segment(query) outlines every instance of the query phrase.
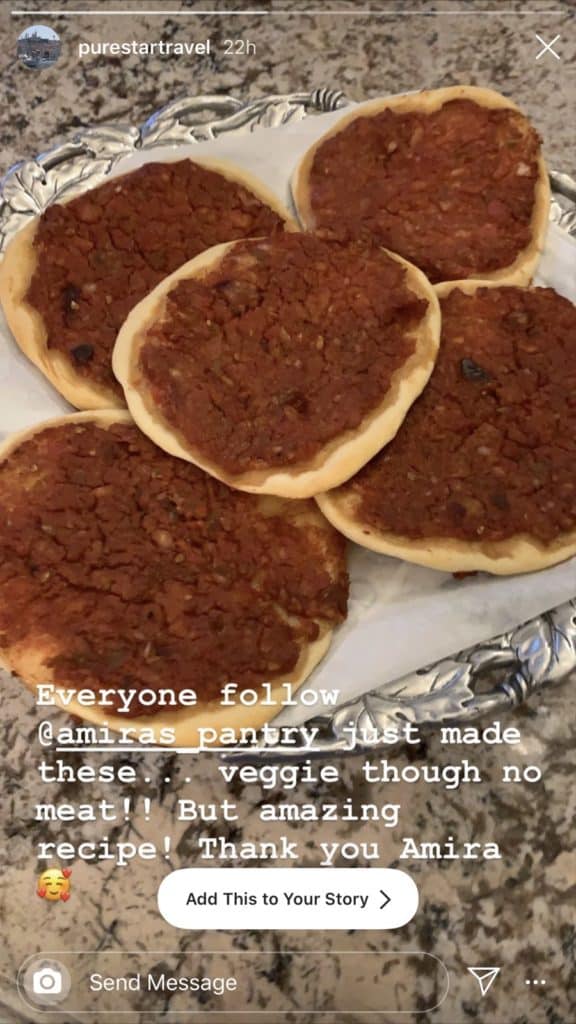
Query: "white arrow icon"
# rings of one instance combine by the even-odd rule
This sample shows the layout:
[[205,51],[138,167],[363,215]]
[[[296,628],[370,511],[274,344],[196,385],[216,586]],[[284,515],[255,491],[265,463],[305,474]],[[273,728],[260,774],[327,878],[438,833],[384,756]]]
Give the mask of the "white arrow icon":
[[483,997],[487,994],[493,983],[500,972],[501,968],[497,967],[471,967],[467,969],[478,982]]

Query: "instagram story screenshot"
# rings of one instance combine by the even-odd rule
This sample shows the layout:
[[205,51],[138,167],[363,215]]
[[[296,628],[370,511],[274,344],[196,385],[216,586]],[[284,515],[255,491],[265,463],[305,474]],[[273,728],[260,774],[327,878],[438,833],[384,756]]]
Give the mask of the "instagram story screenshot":
[[576,1024],[576,2],[566,0],[0,0],[0,603],[0,1024]]

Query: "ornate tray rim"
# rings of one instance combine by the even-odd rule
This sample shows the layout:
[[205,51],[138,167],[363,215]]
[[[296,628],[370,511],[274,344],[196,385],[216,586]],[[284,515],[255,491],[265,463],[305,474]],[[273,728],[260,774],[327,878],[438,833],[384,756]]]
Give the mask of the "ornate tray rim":
[[[254,748],[232,748],[223,756],[253,761],[283,761],[372,752],[382,750],[381,732],[392,724],[410,722],[425,730],[446,722],[468,722],[480,716],[516,706],[541,689],[566,677],[576,666],[576,598],[534,618],[512,630],[364,694],[338,707],[335,711],[309,720],[320,729],[312,751],[271,741]],[[152,114],[141,126],[110,124],[82,128],[61,143],[31,159],[17,162],[0,181],[0,254],[13,234],[30,218],[61,197],[98,184],[120,160],[136,151],[213,140],[225,133],[249,133],[261,126],[279,126],[315,114],[347,107],[350,102],[341,91],[320,88],[313,91],[270,96],[246,101],[223,95],[181,96]],[[571,236],[576,237],[576,183],[566,173],[550,171],[553,197],[551,219]],[[350,745],[350,726],[363,731],[363,741]]]

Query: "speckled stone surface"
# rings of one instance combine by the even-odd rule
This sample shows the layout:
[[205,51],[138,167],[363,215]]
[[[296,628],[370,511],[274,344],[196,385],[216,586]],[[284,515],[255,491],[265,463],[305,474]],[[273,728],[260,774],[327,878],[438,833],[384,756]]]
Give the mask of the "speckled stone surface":
[[[375,825],[319,823],[284,827],[260,821],[258,803],[282,798],[257,786],[223,785],[215,758],[154,754],[121,755],[140,766],[139,785],[116,790],[96,785],[41,785],[35,768],[43,755],[35,736],[40,715],[15,679],[3,681],[1,792],[3,883],[0,889],[0,1022],[25,1022],[46,1019],[23,1005],[13,987],[16,970],[29,953],[63,950],[164,951],[141,963],[177,966],[185,952],[220,950],[225,965],[230,951],[265,952],[256,975],[250,957],[244,956],[241,991],[216,1020],[379,1022],[421,1021],[425,1024],[575,1024],[576,1008],[576,834],[574,682],[556,687],[505,719],[523,730],[521,746],[444,751],[435,737],[415,751],[394,753],[395,763],[445,762],[467,756],[479,766],[487,783],[454,791],[417,785],[366,785],[354,759],[341,764],[341,783],[298,791],[298,801],[402,802],[403,810],[397,830]],[[466,82],[495,87],[514,97],[536,122],[552,164],[574,172],[575,29],[572,3],[532,3],[532,9],[554,8],[563,13],[505,16],[499,3],[476,4],[495,13],[424,17],[435,5],[417,4],[418,16],[305,15],[223,18],[140,17],[136,20],[108,16],[45,20],[60,31],[64,51],[56,67],[37,73],[16,65],[16,34],[35,19],[10,19],[10,4],[0,6],[4,97],[0,118],[3,168],[70,134],[80,124],[141,120],[180,93],[216,92],[250,96],[330,85],[358,100],[389,91]],[[308,867],[320,862],[316,842],[333,838],[379,843],[381,866],[402,866],[412,874],[420,889],[420,907],[413,921],[399,932],[256,932],[247,913],[240,933],[186,933],[174,930],[161,919],[155,902],[158,885],[169,869],[199,864],[198,834],[225,835],[234,839],[273,839],[283,831],[301,843]],[[354,993],[356,1010],[371,1006],[380,980],[367,960],[363,980],[345,957],[309,957],[305,970],[287,952],[395,950],[426,950],[441,958],[450,972],[450,993],[439,1009],[416,1017],[337,1015],[343,993]],[[35,843],[42,838],[155,838],[172,834],[170,860],[142,862],[123,868],[74,862],[72,899],[66,904],[50,905],[36,899]],[[133,819],[108,829],[101,824],[42,826],[33,822],[35,802],[84,802],[132,796]],[[77,58],[81,41],[201,40],[211,36],[211,58]],[[403,836],[441,842],[451,835],[459,848],[465,840],[500,843],[502,860],[398,861]],[[95,1017],[96,996],[77,1007],[84,1013],[50,1015],[57,1024],[97,1020],[150,1020],[141,1011],[190,1010],[183,996],[146,998],[135,993],[128,1004],[135,1016],[118,1018],[108,995],[108,1017]],[[227,825],[173,823],[178,797],[220,802],[226,795],[237,802],[241,821]],[[544,781],[532,786],[505,786],[499,781],[503,764],[542,764]],[[501,965],[502,973],[483,1000],[467,966]],[[256,42],[256,57],[224,57],[222,40],[233,37]],[[536,61],[536,32],[548,40],[559,33],[560,62],[549,56]],[[408,990],[429,996],[434,980],[405,973]],[[277,1015],[239,1017],[227,1011],[246,1006]],[[322,1018],[293,1012],[312,1003],[326,1011]],[[524,983],[527,978],[546,978],[547,985],[536,991]],[[212,1017],[184,1012],[173,1020],[208,1020]],[[152,798],[150,821],[144,813],[143,797]],[[100,764],[104,755],[85,755],[86,763]],[[513,2],[506,9],[520,11],[526,5]],[[174,0],[169,8],[192,9]],[[79,754],[68,754],[71,763],[80,764]]]
[[[0,5],[0,30],[3,42],[3,108],[0,114],[0,140],[4,167],[25,155],[32,155],[83,124],[113,121],[141,122],[155,109],[185,92],[230,92],[239,97],[309,89],[323,85],[340,88],[356,101],[391,92],[461,83],[491,86],[512,96],[532,118],[545,139],[547,152],[553,163],[566,163],[574,153],[570,108],[574,100],[576,43],[572,0],[503,3],[493,0],[472,4],[442,4],[443,9],[475,8],[493,13],[426,16],[439,5],[428,3],[301,3],[249,4],[250,9],[291,9],[293,13],[263,17],[75,17],[47,20],[60,31],[63,53],[55,66],[36,73],[17,65],[15,37],[35,19],[10,17],[10,3]],[[201,41],[210,36],[213,45],[210,57],[77,56],[79,43],[183,41]],[[159,3],[109,0],[96,8],[189,10],[248,6],[237,4]],[[256,56],[225,56],[224,40],[238,37],[256,44]],[[534,33],[549,40],[560,33],[556,48],[563,59],[535,58],[541,47]],[[367,7],[417,11],[411,15],[368,17],[356,12]],[[304,16],[297,8],[346,8],[355,14]],[[563,14],[501,14],[504,5],[508,11],[558,10]],[[76,0],[52,6],[77,10],[91,5]],[[47,4],[31,2],[21,6],[46,8]]]

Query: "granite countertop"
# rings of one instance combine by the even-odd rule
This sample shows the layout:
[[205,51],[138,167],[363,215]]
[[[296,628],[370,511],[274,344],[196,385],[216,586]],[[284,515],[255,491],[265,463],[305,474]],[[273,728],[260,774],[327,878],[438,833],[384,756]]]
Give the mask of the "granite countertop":
[[[576,46],[572,0],[523,2],[515,0],[506,9],[520,11],[526,8],[564,10],[564,15],[474,15],[389,17],[276,15],[266,17],[132,18],[82,16],[53,20],[62,40],[62,55],[55,66],[35,73],[17,65],[15,39],[34,19],[10,17],[10,4],[1,4],[0,26],[3,42],[3,71],[4,102],[0,117],[0,139],[4,169],[21,157],[42,151],[50,141],[70,134],[78,125],[116,121],[142,122],[156,109],[183,93],[215,92],[250,97],[328,86],[341,89],[356,101],[389,92],[462,83],[485,85],[504,91],[520,104],[542,133],[550,161],[564,167],[573,152],[572,122],[568,112],[574,99],[574,65]],[[192,58],[121,56],[77,58],[79,42],[184,40],[198,41],[210,36],[213,50],[209,58]],[[255,42],[256,56],[225,56],[223,42],[231,37]],[[535,32],[550,40],[560,32],[559,50],[563,59],[534,59],[540,48]],[[110,2],[96,6],[127,9],[162,8],[151,1]],[[225,4],[175,3],[169,9],[222,8]],[[502,6],[498,0],[479,3],[482,10],[497,11]],[[409,6],[421,12],[434,9],[437,4],[415,2]],[[272,7],[297,9],[310,3],[273,3]],[[407,9],[406,3],[377,3],[368,6]],[[358,3],[337,1],[331,7],[358,8]],[[71,0],[54,6],[76,9],[82,6]],[[26,6],[45,8],[47,4],[34,0]],[[271,8],[269,1],[251,7]],[[444,8],[459,6],[446,1]]]
[[[473,755],[488,783],[460,794],[439,788],[363,784],[355,759],[342,762],[342,779],[337,787],[311,786],[300,798],[404,803],[400,828],[392,830],[368,822],[360,826],[309,823],[294,832],[309,845],[308,867],[318,862],[314,838],[353,837],[380,841],[382,866],[397,866],[403,834],[433,840],[499,842],[503,860],[402,861],[420,887],[420,909],[411,923],[396,933],[259,932],[251,930],[233,933],[188,933],[172,930],[157,913],[156,892],[167,864],[154,861],[123,869],[75,862],[73,896],[67,904],[51,905],[36,899],[35,843],[43,836],[100,836],[103,825],[45,827],[33,822],[33,804],[49,799],[78,803],[112,798],[110,787],[83,784],[41,786],[35,769],[42,753],[34,736],[39,716],[28,693],[13,679],[3,683],[2,728],[5,778],[0,797],[4,866],[0,900],[3,939],[0,954],[0,1022],[42,1020],[22,1006],[12,984],[19,964],[32,952],[52,950],[169,950],[157,959],[174,965],[183,951],[266,951],[265,970],[250,992],[253,1007],[283,1011],[275,1020],[360,1022],[360,1015],[293,1016],[293,993],[316,992],[327,1007],[338,1004],[338,994],[356,983],[344,958],[328,963],[312,957],[306,971],[297,970],[286,950],[428,950],[442,959],[452,973],[449,996],[436,1012],[413,1018],[429,1024],[572,1024],[576,1019],[576,932],[574,906],[576,875],[576,798],[573,783],[576,744],[573,681],[554,687],[505,719],[523,729],[523,743],[516,748],[488,748]],[[271,14],[267,17],[205,18],[85,16],[49,21],[61,34],[64,54],[53,68],[37,73],[16,65],[15,36],[34,19],[11,19],[8,3],[0,9],[4,94],[0,123],[3,167],[38,152],[83,124],[141,120],[179,94],[217,92],[245,98],[330,85],[358,100],[391,91],[468,82],[494,87],[512,96],[537,124],[552,166],[574,172],[575,35],[572,3],[555,3],[561,14],[503,15],[492,0],[480,5],[495,12],[481,20],[470,15],[422,17],[434,4],[415,4],[419,18]],[[171,825],[179,796],[218,802],[226,793],[213,756],[134,754],[144,780],[120,793],[137,801],[135,817],[109,834],[147,838],[172,832],[171,868],[197,864],[197,824]],[[213,45],[210,58],[77,58],[77,43],[92,40],[200,40],[210,35]],[[234,839],[271,839],[284,829],[259,820],[260,786],[232,786],[242,825],[233,830]],[[542,764],[545,778],[536,786],[503,786],[499,781],[501,763]],[[465,967],[476,964],[501,964],[503,971],[484,1001]],[[415,751],[394,753],[395,763],[449,760],[435,736]],[[223,40],[232,36],[256,41],[257,57],[224,57]],[[558,33],[561,58],[536,60],[537,32],[549,40]],[[147,1020],[139,1011],[182,1008],[178,997],[143,1003],[134,995],[135,1019]],[[58,1024],[96,1020],[87,1004],[84,1017],[51,1016]],[[527,977],[546,977],[547,987],[536,993],[524,984]],[[375,981],[367,967],[365,983],[357,988],[358,1006]],[[141,810],[142,796],[153,797],[150,821]],[[515,1],[506,8],[520,11],[525,5]],[[175,0],[173,8],[192,8]],[[218,1020],[247,1019],[223,1015]]]

